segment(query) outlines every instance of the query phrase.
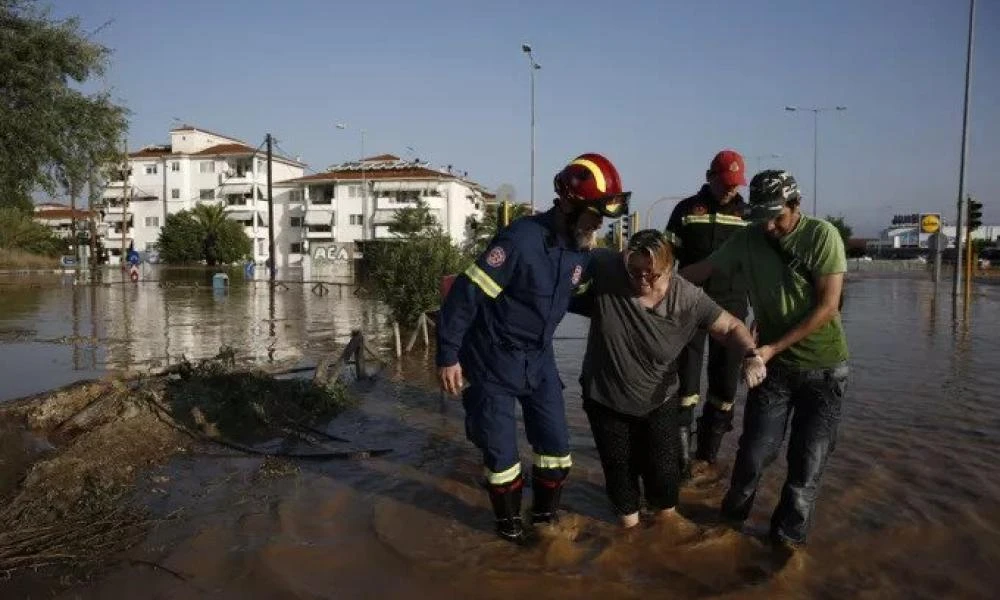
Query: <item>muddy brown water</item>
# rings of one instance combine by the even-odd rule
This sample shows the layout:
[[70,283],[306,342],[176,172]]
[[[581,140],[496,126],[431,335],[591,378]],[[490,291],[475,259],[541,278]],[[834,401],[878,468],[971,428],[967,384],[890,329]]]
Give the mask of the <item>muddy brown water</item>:
[[[434,392],[429,353],[416,351],[373,383],[355,385],[366,402],[331,423],[329,431],[363,448],[393,448],[393,453],[373,460],[287,463],[198,452],[179,456],[140,480],[141,499],[162,516],[181,508],[180,518],[163,523],[119,566],[98,580],[63,593],[65,598],[505,598],[517,593],[542,598],[598,597],[645,598],[756,597],[993,598],[1000,587],[1000,404],[1000,287],[978,286],[966,320],[954,319],[950,299],[923,280],[864,278],[850,283],[845,308],[853,368],[837,448],[828,466],[809,547],[786,561],[758,540],[780,488],[784,464],[771,467],[746,532],[733,532],[713,520],[735,448],[736,435],[727,438],[721,472],[703,473],[683,492],[681,509],[695,524],[683,530],[650,523],[627,535],[616,531],[602,488],[602,477],[576,386],[586,322],[571,316],[560,328],[556,350],[565,382],[575,466],[563,500],[568,513],[557,534],[526,550],[493,539],[487,501],[476,483],[480,468],[474,451],[464,439],[460,404]],[[374,329],[384,323],[377,308],[353,298],[321,298],[301,289],[284,290],[272,321],[266,287],[237,286],[223,299],[209,291],[150,287],[78,289],[56,281],[29,290],[0,292],[0,390],[6,398],[109,369],[163,361],[168,355],[209,356],[224,342],[255,358],[309,362],[357,325]],[[129,325],[118,318],[124,306],[141,307]],[[43,382],[27,381],[39,371],[49,376]]]

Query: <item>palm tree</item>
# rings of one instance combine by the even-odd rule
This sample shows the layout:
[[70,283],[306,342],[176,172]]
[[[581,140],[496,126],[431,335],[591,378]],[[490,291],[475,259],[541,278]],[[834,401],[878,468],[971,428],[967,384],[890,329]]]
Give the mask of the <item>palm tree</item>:
[[203,249],[203,254],[207,264],[213,267],[217,262],[216,246],[219,235],[227,220],[224,206],[220,204],[204,203],[198,203],[190,212],[204,232]]

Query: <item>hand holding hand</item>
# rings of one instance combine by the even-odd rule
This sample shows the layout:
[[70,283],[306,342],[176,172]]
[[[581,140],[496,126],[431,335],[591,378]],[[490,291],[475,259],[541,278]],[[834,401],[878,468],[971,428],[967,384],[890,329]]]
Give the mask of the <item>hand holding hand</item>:
[[743,366],[744,379],[748,388],[753,388],[761,384],[766,377],[766,369],[765,362],[761,356],[757,355],[751,355],[744,359]]

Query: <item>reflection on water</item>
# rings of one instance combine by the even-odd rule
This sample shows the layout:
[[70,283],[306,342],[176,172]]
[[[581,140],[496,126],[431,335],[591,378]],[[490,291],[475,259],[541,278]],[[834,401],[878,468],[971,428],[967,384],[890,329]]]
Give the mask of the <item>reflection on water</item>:
[[[188,531],[160,531],[146,545],[152,559],[186,576],[185,582],[141,567],[127,567],[90,589],[76,590],[68,597],[233,597],[400,598],[423,597],[747,597],[992,598],[1000,584],[1000,478],[995,477],[1000,456],[1000,371],[1000,286],[977,287],[967,322],[955,321],[945,285],[936,299],[928,281],[868,278],[851,282],[845,306],[852,372],[838,443],[825,477],[809,548],[787,564],[774,563],[767,547],[752,536],[734,533],[713,521],[739,431],[727,437],[720,474],[699,479],[682,493],[682,511],[701,524],[696,533],[651,527],[623,536],[616,530],[604,495],[600,466],[581,406],[578,379],[587,321],[572,316],[560,327],[557,354],[565,383],[575,466],[563,501],[570,515],[559,537],[533,549],[518,549],[494,540],[486,497],[476,483],[480,470],[475,452],[464,439],[460,403],[433,392],[432,353],[415,352],[370,389],[366,403],[333,423],[329,432],[366,446],[395,448],[387,457],[359,462],[302,463],[294,475],[266,478],[260,460],[181,457],[162,471],[171,484],[158,484],[153,506],[165,513],[195,501]],[[99,369],[162,360],[168,355],[211,355],[222,342],[261,360],[301,359],[324,349],[358,325],[372,330],[378,317],[375,309],[350,297],[329,299],[294,290],[278,292],[272,319],[266,287],[242,286],[219,298],[207,290],[142,287],[81,289],[63,286],[3,304],[0,330],[36,330],[33,339],[8,342],[7,348],[52,347],[34,339],[75,335],[83,341],[67,345],[64,368]],[[766,476],[748,529],[764,530],[779,493],[785,467],[780,459]],[[17,350],[4,355],[4,380],[31,367],[25,359],[8,371],[7,356],[26,356]],[[82,315],[75,330],[68,314]]]
[[232,285],[226,292],[212,290],[206,270],[161,270],[148,281],[123,285],[120,281],[75,285],[72,276],[0,280],[0,393],[0,401],[34,393],[109,371],[154,369],[180,360],[182,356],[194,359],[215,355],[223,344],[236,348],[239,358],[259,362],[307,362],[343,343],[353,327],[376,333],[384,319],[371,302],[355,298],[352,289],[333,287],[330,294],[318,297],[301,284],[278,288],[272,295],[265,281],[243,281],[240,272],[230,273]]

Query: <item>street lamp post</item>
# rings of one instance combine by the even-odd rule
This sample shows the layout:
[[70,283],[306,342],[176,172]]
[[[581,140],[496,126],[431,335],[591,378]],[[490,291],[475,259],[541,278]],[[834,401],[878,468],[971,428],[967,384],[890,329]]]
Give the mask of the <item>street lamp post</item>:
[[531,46],[528,44],[522,44],[522,50],[527,56],[529,62],[530,84],[530,203],[532,215],[535,209],[535,71],[540,70],[541,66],[534,59]]
[[813,213],[815,217],[818,217],[818,181],[817,177],[818,173],[818,117],[821,112],[834,111],[845,111],[847,106],[823,107],[808,107],[786,106],[785,110],[790,112],[805,111],[813,112],[814,118],[814,159],[813,200],[814,208]]
[[966,166],[968,151],[968,125],[970,104],[971,70],[973,52],[975,17],[975,0],[970,0],[969,15],[969,23],[967,41],[967,52],[965,74],[965,82],[959,177],[959,186],[957,202],[956,235],[956,260],[953,278],[953,297],[957,300],[962,284],[962,247],[963,211],[965,203],[965,190]]
[[[365,140],[367,131],[364,129],[360,129],[360,133],[361,153],[359,162],[361,175],[362,224],[362,240],[368,240],[369,215],[367,197],[367,185],[365,169]],[[342,130],[348,129],[348,125],[343,123],[337,123],[336,128]]]
[[670,201],[678,201],[683,199],[683,196],[665,196],[667,197],[662,197],[653,202],[647,210],[646,212],[645,219],[647,226],[652,226],[651,216],[653,209],[659,204],[663,202]]

